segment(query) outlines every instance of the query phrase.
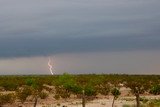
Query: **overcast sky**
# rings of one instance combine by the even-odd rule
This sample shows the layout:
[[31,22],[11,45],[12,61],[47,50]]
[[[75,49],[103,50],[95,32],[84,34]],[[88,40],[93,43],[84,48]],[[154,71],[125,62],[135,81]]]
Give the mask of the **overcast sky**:
[[57,74],[65,72],[74,73],[114,73],[147,74],[160,74],[160,57],[159,59],[160,51],[160,0],[1,0],[0,3],[0,74],[49,74],[47,65],[48,56],[50,56],[56,69],[54,72]]

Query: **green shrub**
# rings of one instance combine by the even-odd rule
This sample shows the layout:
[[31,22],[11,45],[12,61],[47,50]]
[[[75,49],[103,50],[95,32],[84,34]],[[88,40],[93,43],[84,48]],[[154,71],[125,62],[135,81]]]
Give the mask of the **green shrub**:
[[119,90],[120,89],[115,88],[114,87],[111,91],[112,95],[116,98],[119,98],[117,97],[121,94]]
[[10,82],[5,82],[1,84],[2,86],[2,88],[3,86],[5,90],[12,91],[16,90],[18,86],[16,83]]
[[155,85],[151,88],[150,92],[151,94],[158,95],[160,94],[160,85]]
[[31,78],[29,78],[25,80],[26,85],[30,86],[35,83],[35,80]]
[[36,90],[41,91],[43,88],[43,82],[42,84],[41,79],[37,78],[38,79],[29,78],[28,79],[27,78],[25,82],[27,86],[30,86]]
[[70,93],[79,94],[81,94],[82,90],[82,87],[76,84],[75,79],[74,81],[74,76],[70,75],[71,74],[64,73],[63,75],[59,76],[58,80],[56,81],[58,90],[56,91],[60,94],[60,90],[62,94],[60,95],[63,99],[63,97],[69,97],[70,95]]
[[82,87],[79,86],[75,84],[69,83],[65,83],[63,87],[69,91],[75,94],[81,94],[82,92]]
[[95,96],[96,95],[96,91],[94,87],[90,85],[87,85],[84,90],[85,91],[85,95],[90,96]]

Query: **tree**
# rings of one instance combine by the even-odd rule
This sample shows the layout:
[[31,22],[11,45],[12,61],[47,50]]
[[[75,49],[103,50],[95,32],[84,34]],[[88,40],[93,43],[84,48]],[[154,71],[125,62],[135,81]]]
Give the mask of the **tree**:
[[56,82],[56,93],[63,98],[67,98],[71,96],[69,95],[72,93],[78,93],[79,89],[78,85],[77,87],[75,80],[74,82],[74,77],[71,75],[67,73],[62,74],[64,75],[60,75]]
[[40,96],[42,92],[43,86],[43,85],[39,80],[38,78],[37,80],[30,78],[29,77],[26,81],[26,85],[27,85],[32,88],[32,95],[33,95],[35,100],[34,107],[36,107],[38,99]]
[[149,81],[145,78],[144,78],[141,76],[131,76],[133,77],[126,78],[126,82],[125,83],[126,87],[129,87],[130,88],[132,93],[136,96],[136,99],[137,107],[140,107],[140,94],[142,94],[147,91],[148,91],[148,90],[150,86],[150,85]]
[[119,96],[121,94],[118,88],[116,88],[116,87],[112,89],[111,92],[114,97],[113,99],[112,106],[113,107],[114,106],[114,102]]
[[82,90],[82,107],[85,107],[85,92],[86,91]]
[[98,80],[100,81],[98,83],[97,81],[96,88],[95,86],[97,93],[100,93],[101,95],[105,95],[105,96],[109,94],[111,88],[107,78],[104,77],[106,76],[99,76]]

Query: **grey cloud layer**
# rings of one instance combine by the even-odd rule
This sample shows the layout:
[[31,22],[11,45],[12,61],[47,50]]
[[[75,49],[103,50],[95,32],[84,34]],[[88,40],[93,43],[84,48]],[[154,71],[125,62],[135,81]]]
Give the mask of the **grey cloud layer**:
[[105,51],[114,51],[137,50],[137,49],[146,50],[150,49],[159,50],[160,48],[160,12],[159,14],[160,6],[160,0],[133,0],[135,1],[127,0],[120,0],[122,1],[114,0],[60,0],[13,0],[15,1],[7,0],[4,1],[0,1],[0,57],[9,57],[28,56],[45,55],[61,53],[80,52]]
[[109,37],[99,37],[71,38],[52,38],[54,37],[46,38],[35,38],[37,39],[29,38],[13,38],[6,40],[0,40],[0,47],[1,51],[0,53],[0,57],[9,57],[28,56],[46,55],[53,54],[70,53],[89,52],[98,52],[103,51],[108,52],[117,51],[121,51],[140,50],[160,50],[160,36],[148,36],[144,35],[146,36],[129,36]]

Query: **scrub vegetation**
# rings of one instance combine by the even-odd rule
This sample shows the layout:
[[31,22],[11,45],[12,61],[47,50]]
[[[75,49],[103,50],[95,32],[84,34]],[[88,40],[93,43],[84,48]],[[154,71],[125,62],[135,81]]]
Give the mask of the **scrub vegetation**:
[[[73,75],[66,73],[62,74],[64,75],[57,75],[51,76],[47,75],[25,76],[0,76],[0,106],[3,105],[8,104],[12,104],[17,100],[23,104],[29,98],[27,97],[31,97],[31,102],[34,102],[34,107],[36,107],[38,99],[46,99],[49,95],[50,93],[54,93],[53,99],[54,98],[57,100],[61,98],[61,99],[65,99],[70,98],[72,94],[73,95],[77,98],[85,98],[85,104],[88,101],[95,99],[98,94],[105,95],[103,96],[112,95],[113,97],[113,102],[112,106],[114,106],[114,102],[120,97],[121,97],[121,93],[119,89],[123,86],[130,89],[132,94],[136,97],[135,98],[136,103],[135,107],[140,107],[144,105],[144,102],[149,107],[160,105],[160,101],[159,99],[153,100],[145,99],[141,98],[141,95],[145,93],[147,94],[158,95],[160,94],[160,75],[122,75],[114,74],[110,75],[104,74],[99,75],[95,74],[81,75]],[[14,93],[5,94],[3,92],[5,91],[10,91]],[[124,107],[128,107],[127,103]]]

